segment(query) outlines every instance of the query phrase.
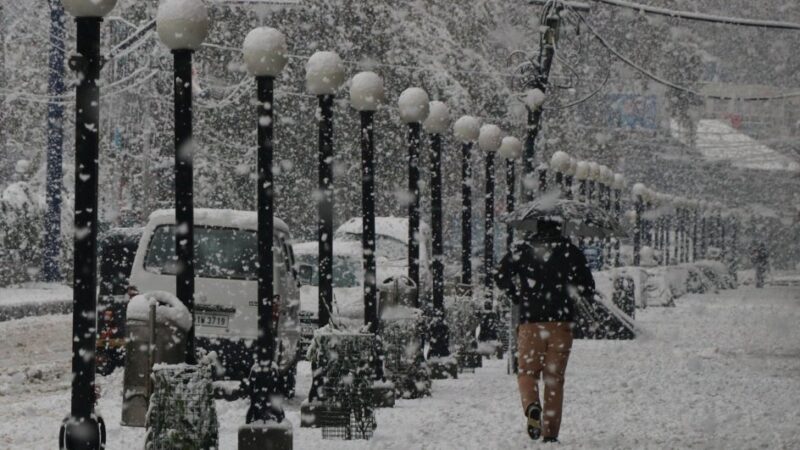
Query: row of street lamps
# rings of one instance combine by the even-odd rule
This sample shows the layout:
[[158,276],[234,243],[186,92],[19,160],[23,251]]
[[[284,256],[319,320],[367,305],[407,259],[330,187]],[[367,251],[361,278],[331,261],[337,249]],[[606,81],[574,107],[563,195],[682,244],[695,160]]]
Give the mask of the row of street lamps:
[[[100,449],[105,437],[101,418],[95,414],[94,367],[98,201],[97,197],[99,120],[100,30],[101,19],[114,8],[116,0],[64,0],[64,7],[77,21],[77,55],[69,62],[80,78],[76,90],[75,270],[73,323],[72,398],[70,413],[60,432],[61,449]],[[275,397],[279,394],[274,356],[277,331],[273,317],[275,296],[273,268],[274,185],[273,174],[274,82],[287,63],[287,44],[284,34],[272,28],[262,26],[249,32],[242,47],[248,73],[256,78],[258,147],[257,163],[258,267],[258,333],[252,377],[251,405],[246,418],[247,424],[284,420],[284,413]],[[201,1],[164,0],[157,12],[157,32],[161,41],[172,51],[174,60],[175,182],[176,294],[194,316],[192,84],[192,56],[206,38],[210,26],[206,8]],[[447,104],[430,100],[423,89],[410,87],[397,100],[401,119],[408,127],[408,276],[420,287],[419,248],[420,158],[422,131],[429,133],[432,153],[431,179],[433,247],[433,306],[439,319],[432,345],[433,356],[448,356],[447,329],[444,325],[444,291],[441,160],[451,120]],[[471,221],[472,150],[475,142],[485,155],[486,183],[485,201],[484,296],[489,306],[493,300],[491,270],[494,265],[494,228],[495,152],[506,160],[507,211],[514,210],[515,163],[522,155],[522,143],[493,124],[482,124],[476,117],[462,116],[452,125],[456,139],[461,143],[462,165],[462,284],[471,286]],[[320,51],[310,57],[306,65],[306,90],[318,98],[318,164],[319,326],[328,325],[332,308],[333,216],[334,205],[333,186],[333,101],[345,78],[344,63],[336,53]],[[373,72],[362,72],[351,78],[350,103],[360,114],[362,162],[362,243],[365,274],[364,293],[364,320],[373,334],[378,330],[375,242],[374,115],[385,98],[383,80]],[[556,152],[550,162],[557,184],[571,198],[574,178],[580,183],[578,194],[581,200],[600,203],[606,210],[612,210],[612,190],[616,192],[615,210],[619,214],[624,177],[594,163],[578,161],[563,152]],[[195,364],[194,326],[187,334],[186,363]],[[641,191],[637,198],[637,231],[645,206]],[[527,100],[528,108],[541,108],[544,94]],[[540,168],[541,191],[547,188],[547,166]],[[510,228],[508,245],[514,239]]]

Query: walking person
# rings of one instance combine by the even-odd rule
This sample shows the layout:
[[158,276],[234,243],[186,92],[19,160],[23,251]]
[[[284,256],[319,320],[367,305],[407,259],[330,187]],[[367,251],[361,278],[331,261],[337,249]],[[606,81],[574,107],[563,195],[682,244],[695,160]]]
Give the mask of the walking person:
[[[523,241],[516,243],[500,262],[495,273],[495,281],[519,309],[519,325],[516,330],[519,353],[518,368],[518,383],[529,436],[535,440],[542,437],[544,442],[557,442],[561,422],[565,373],[573,341],[573,324],[576,318],[576,300],[581,297],[591,298],[595,291],[595,284],[586,260],[580,249],[562,236],[561,224],[555,221],[539,220],[536,227],[537,231],[528,235]],[[539,388],[540,378],[544,385],[544,397],[540,399]]]
[[756,288],[763,288],[769,267],[769,252],[766,245],[763,240],[756,240],[751,247],[751,260],[755,269],[756,281],[755,279]]

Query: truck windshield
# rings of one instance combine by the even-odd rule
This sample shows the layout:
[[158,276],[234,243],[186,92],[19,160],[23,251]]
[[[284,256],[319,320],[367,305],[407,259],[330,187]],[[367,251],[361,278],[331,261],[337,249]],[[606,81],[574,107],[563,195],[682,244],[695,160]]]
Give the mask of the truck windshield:
[[[194,231],[195,276],[205,278],[239,279],[256,280],[257,254],[257,237],[255,231],[239,229],[195,226]],[[176,274],[177,268],[177,259],[175,255],[175,226],[169,225],[156,228],[150,241],[145,259],[145,269],[156,273],[172,275]],[[276,252],[281,251],[276,245]]]

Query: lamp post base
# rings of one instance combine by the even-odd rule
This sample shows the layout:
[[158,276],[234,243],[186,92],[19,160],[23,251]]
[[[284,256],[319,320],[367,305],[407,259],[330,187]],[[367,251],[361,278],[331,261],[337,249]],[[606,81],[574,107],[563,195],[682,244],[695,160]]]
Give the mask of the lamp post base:
[[266,422],[254,422],[240,427],[238,431],[238,450],[293,450],[293,431],[291,423],[285,419],[281,422],[268,421]]
[[99,450],[105,448],[106,438],[106,431],[103,419],[99,416],[93,414],[90,418],[78,419],[71,416],[66,417],[62,423],[59,433],[59,450]]

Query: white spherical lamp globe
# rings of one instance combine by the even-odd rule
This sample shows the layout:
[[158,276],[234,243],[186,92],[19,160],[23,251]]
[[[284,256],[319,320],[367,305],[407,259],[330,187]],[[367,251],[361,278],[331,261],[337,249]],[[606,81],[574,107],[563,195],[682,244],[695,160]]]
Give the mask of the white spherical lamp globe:
[[647,189],[645,185],[642,183],[635,183],[632,188],[632,192],[634,196],[638,199],[643,199],[646,194]]
[[579,161],[576,166],[575,177],[579,180],[586,180],[589,175],[589,163],[585,161]]
[[620,190],[624,189],[625,185],[625,179],[623,175],[618,173],[614,175],[613,188],[616,190]]
[[528,90],[523,94],[522,99],[523,102],[527,108],[533,111],[537,110],[542,107],[546,99],[546,94],[541,90],[537,88]]
[[400,112],[400,117],[403,122],[408,124],[415,123],[422,123],[428,116],[430,107],[428,94],[423,89],[416,87],[410,87],[402,92],[398,100],[398,105]]
[[490,153],[496,152],[500,147],[502,143],[502,130],[497,125],[489,124],[481,126],[478,140],[479,146],[483,151]]
[[250,74],[257,77],[274,77],[280,74],[288,60],[287,55],[288,51],[286,39],[283,33],[276,29],[269,27],[259,27],[250,31],[245,38],[243,45],[243,51],[244,61],[247,69]]
[[446,132],[450,125],[450,116],[449,109],[446,103],[439,101],[431,101],[429,104],[429,112],[427,117],[422,124],[427,133],[434,134],[442,134]]
[[202,0],[163,0],[158,8],[156,18],[157,32],[160,40],[171,50],[197,50],[206,38],[209,30],[210,24],[207,8]]
[[74,17],[105,17],[115,6],[118,0],[63,0],[63,5],[65,10]]
[[565,172],[566,175],[573,176],[575,175],[577,168],[577,159],[573,157],[570,157],[570,160],[569,165]]
[[591,180],[595,181],[599,181],[600,173],[600,167],[598,163],[594,162],[589,162],[589,172],[588,179]]
[[501,145],[497,153],[502,157],[508,160],[516,160],[522,156],[523,148],[521,141],[515,137],[511,136],[507,136],[502,139]]
[[606,165],[600,165],[600,171],[599,180],[602,184],[609,185],[613,182],[613,173]]
[[374,72],[368,71],[357,73],[352,79],[350,89],[350,101],[353,108],[359,111],[376,111],[384,99],[384,84],[382,78]]
[[562,151],[556,151],[552,156],[550,160],[550,165],[555,171],[560,172],[565,172],[568,168],[570,164],[570,156],[566,152]]
[[464,143],[474,142],[474,141],[478,140],[480,131],[480,120],[472,116],[466,115],[459,118],[454,125],[454,133],[457,139]]
[[334,95],[344,81],[345,77],[345,68],[342,60],[337,53],[329,51],[317,51],[308,60],[306,64],[306,89],[310,94],[319,96],[324,95]]

